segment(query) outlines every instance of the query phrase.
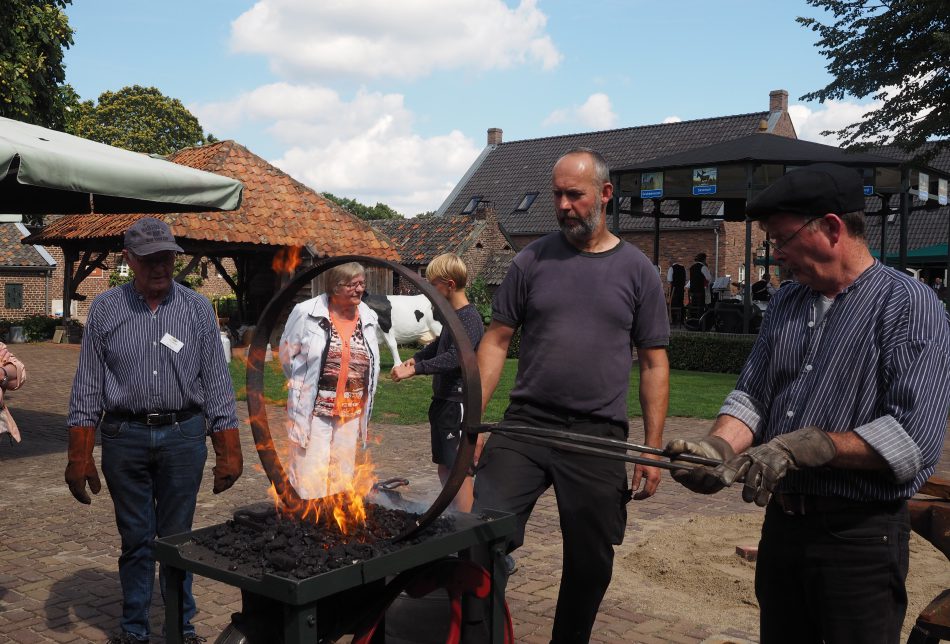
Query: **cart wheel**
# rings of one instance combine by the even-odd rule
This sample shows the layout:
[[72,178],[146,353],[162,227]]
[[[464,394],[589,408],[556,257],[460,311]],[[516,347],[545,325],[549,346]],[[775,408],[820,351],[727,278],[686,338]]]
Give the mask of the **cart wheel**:
[[215,644],[251,644],[251,640],[242,630],[239,625],[235,624],[232,616],[232,621],[215,640]]

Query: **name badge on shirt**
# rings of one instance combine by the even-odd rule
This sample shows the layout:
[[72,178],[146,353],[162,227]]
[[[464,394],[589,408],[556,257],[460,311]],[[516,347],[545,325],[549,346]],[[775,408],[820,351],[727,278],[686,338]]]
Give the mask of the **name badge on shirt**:
[[167,332],[160,341],[163,345],[167,347],[176,353],[180,351],[183,346],[183,342],[179,340]]

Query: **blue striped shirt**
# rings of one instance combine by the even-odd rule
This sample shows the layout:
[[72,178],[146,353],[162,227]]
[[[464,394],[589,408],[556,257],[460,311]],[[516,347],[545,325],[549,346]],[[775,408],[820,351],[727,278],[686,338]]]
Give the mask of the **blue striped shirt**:
[[[209,426],[214,431],[237,427],[236,403],[213,308],[205,297],[176,283],[153,314],[144,298],[129,283],[102,293],[92,303],[83,337],[78,368],[73,381],[68,419],[68,426],[96,426],[103,411],[120,411],[138,413],[203,409]],[[177,353],[161,342],[167,334],[181,341],[183,346]]]
[[771,300],[760,333],[733,392],[727,398],[719,413],[736,417],[752,429],[756,445],[808,425],[832,432],[854,431],[889,464],[889,471],[818,469],[790,472],[781,483],[781,491],[841,497],[865,501],[886,501],[911,497],[934,471],[945,438],[950,400],[950,326],[942,303],[927,286],[875,261],[856,281],[837,296],[823,318],[815,317],[819,293],[801,284],[784,285]]

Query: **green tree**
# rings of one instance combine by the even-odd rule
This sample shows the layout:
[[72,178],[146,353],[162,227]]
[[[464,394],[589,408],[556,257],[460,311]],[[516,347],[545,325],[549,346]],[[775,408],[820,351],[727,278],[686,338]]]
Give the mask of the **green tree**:
[[70,133],[99,142],[139,152],[168,155],[182,148],[199,145],[214,140],[212,136],[205,134],[197,118],[186,109],[180,100],[165,96],[157,88],[136,86],[122,88],[115,92],[107,91],[100,94],[97,105],[88,100],[77,107],[78,115],[71,122]]
[[861,121],[838,130],[822,132],[837,135],[846,146],[859,148],[892,143],[908,151],[914,151],[930,138],[943,138],[921,160],[925,160],[947,146],[950,135],[950,77],[947,67],[950,56],[950,13],[946,0],[807,0],[809,4],[831,13],[834,19],[826,24],[815,18],[798,17],[797,21],[821,36],[816,45],[829,61],[827,69],[835,79],[823,88],[802,96],[801,100],[839,99],[847,95],[863,98],[870,96],[883,102],[881,107],[865,115]]
[[1,0],[0,5],[0,116],[61,130],[65,127],[68,92],[64,93],[65,70],[63,62],[63,50],[73,44],[73,31],[63,10],[72,0]]
[[365,220],[396,219],[402,218],[402,215],[387,205],[377,201],[375,206],[370,207],[352,198],[339,197],[328,192],[322,193],[325,198],[339,205],[359,218]]

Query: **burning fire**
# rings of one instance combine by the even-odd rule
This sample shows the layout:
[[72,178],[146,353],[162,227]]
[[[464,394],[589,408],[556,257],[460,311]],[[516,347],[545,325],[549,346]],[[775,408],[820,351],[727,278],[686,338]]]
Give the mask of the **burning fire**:
[[298,499],[280,498],[272,484],[269,492],[276,505],[279,514],[314,523],[334,521],[342,534],[351,534],[357,526],[365,525],[367,516],[365,498],[376,481],[374,465],[366,452],[363,452],[352,471],[346,471],[332,462],[328,468],[320,468],[309,475],[313,483],[326,489],[327,495],[321,498],[309,499]]
[[293,275],[297,267],[300,263],[300,258],[302,247],[287,246],[280,249],[275,255],[272,264],[272,269],[279,274]]
[[[269,488],[269,495],[275,504],[278,515],[314,523],[335,524],[343,535],[352,535],[367,523],[367,511],[365,498],[371,491],[376,482],[375,467],[368,452],[357,446],[355,457],[348,461],[344,456],[342,461],[330,460],[328,465],[312,469],[305,480],[297,482],[301,488],[321,491],[322,498],[303,499],[292,493],[279,493],[272,482]],[[255,445],[259,454],[271,453],[283,463],[290,463],[290,444],[280,440],[279,449],[272,436]],[[257,402],[258,414],[267,414],[264,393],[248,391],[249,407],[252,396]],[[269,424],[266,418],[252,416],[248,419],[252,425]],[[290,248],[288,255],[300,249]],[[288,488],[291,482],[286,481]]]

